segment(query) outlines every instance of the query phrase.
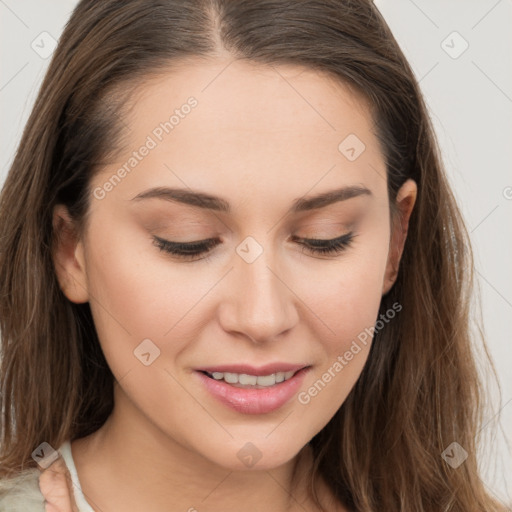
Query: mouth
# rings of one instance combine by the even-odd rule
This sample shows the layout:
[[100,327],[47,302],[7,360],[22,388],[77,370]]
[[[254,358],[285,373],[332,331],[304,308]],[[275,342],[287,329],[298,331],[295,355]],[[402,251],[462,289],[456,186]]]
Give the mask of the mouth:
[[262,414],[272,412],[284,406],[298,391],[306,374],[310,370],[311,365],[276,364],[258,368],[242,365],[236,365],[196,369],[195,373],[206,390],[212,396],[222,404],[240,413],[247,414]]

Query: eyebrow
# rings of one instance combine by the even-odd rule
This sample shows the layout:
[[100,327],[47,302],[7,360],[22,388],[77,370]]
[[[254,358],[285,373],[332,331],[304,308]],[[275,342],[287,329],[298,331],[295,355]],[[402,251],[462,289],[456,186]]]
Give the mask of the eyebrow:
[[[140,193],[130,200],[137,201],[154,198],[181,203],[196,207],[219,212],[230,213],[231,209],[229,202],[220,197],[210,195],[200,191],[190,189],[186,189],[162,187],[155,187]],[[372,196],[372,192],[368,188],[358,185],[344,187],[329,191],[310,197],[305,197],[298,198],[293,201],[289,211],[291,213],[296,213],[313,210],[325,207],[334,203],[347,200],[357,196],[367,195]]]

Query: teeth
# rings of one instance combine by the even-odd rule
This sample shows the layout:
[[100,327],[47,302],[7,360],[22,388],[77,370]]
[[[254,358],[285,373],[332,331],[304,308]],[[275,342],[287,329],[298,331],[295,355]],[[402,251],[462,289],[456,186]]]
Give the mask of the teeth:
[[259,377],[258,377],[251,375],[243,374],[241,374],[237,376],[238,378],[238,382],[243,385],[256,385],[258,382]]
[[245,374],[240,374],[228,372],[214,372],[210,375],[216,380],[223,380],[229,384],[252,385],[256,385],[264,387],[269,387],[282,382],[291,378],[296,372],[292,371],[286,372],[278,372],[273,374],[262,376],[257,376]]
[[226,372],[225,374],[224,372],[224,379],[227,383],[234,384],[238,382],[238,375],[234,373],[230,373]]
[[273,386],[275,383],[275,374],[270,374],[272,375],[264,376],[258,376],[257,379],[257,384],[260,386]]

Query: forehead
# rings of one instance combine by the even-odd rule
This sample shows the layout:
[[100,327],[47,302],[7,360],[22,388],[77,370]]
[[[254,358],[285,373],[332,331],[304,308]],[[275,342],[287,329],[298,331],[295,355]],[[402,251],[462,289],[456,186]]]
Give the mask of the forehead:
[[[126,150],[117,161],[106,167],[97,183],[102,184],[123,165],[127,171],[111,195],[127,199],[149,186],[178,186],[217,192],[221,190],[239,202],[246,202],[261,193],[268,199],[277,194],[283,202],[288,195],[296,199],[314,187],[316,192],[346,184],[363,184],[374,189],[385,189],[385,167],[373,126],[373,120],[367,102],[356,91],[328,74],[302,67],[287,65],[262,65],[239,60],[202,60],[196,59],[183,62],[157,77],[147,81],[137,89],[127,114],[123,120],[128,129]],[[144,146],[150,147],[143,157],[132,155]]]

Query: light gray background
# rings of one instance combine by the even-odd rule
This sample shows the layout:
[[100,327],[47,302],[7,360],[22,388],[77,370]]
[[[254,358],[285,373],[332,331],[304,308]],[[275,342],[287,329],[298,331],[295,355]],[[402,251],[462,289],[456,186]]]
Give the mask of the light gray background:
[[[511,376],[512,346],[509,323],[512,316],[512,66],[512,0],[375,0],[376,4],[386,19],[419,79],[433,119],[449,177],[466,220],[474,246],[485,330],[492,357],[495,362],[502,386],[502,402],[495,404],[495,411],[501,413],[488,418],[484,434],[490,433],[501,416],[502,430],[497,431],[492,450],[480,456],[488,488],[502,499],[512,503],[512,380]],[[51,52],[51,37],[58,39],[77,0],[0,0],[0,130],[0,186],[4,180],[49,60],[45,56]]]

